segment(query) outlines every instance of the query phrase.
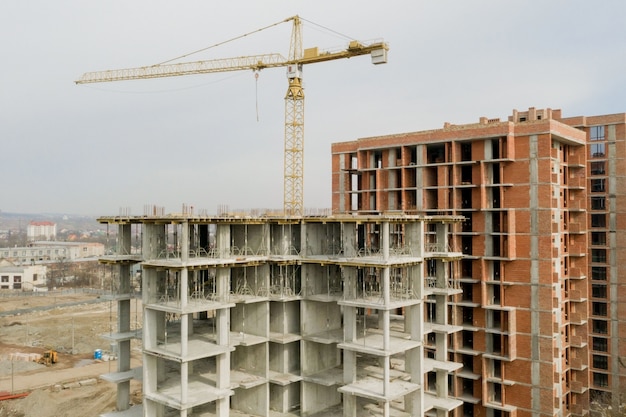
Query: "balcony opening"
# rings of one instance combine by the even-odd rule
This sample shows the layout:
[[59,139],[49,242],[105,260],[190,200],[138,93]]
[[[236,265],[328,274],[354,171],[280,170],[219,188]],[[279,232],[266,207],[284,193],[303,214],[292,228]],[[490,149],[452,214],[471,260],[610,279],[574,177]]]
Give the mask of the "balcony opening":
[[434,144],[427,146],[427,159],[428,163],[443,163],[445,160],[445,148],[444,144]]
[[469,302],[473,302],[473,284],[469,283],[461,283],[462,293],[462,300],[465,301]]
[[470,255],[472,255],[472,236],[462,236],[462,240],[463,254]]
[[491,144],[492,158],[495,159],[499,159],[500,157],[500,143],[499,139],[493,139],[492,141],[491,139]]
[[464,165],[462,166],[461,167],[461,183],[464,185],[469,185],[473,183],[472,180],[472,166],[470,165]]
[[463,188],[461,191],[461,208],[464,209],[471,209],[472,207],[472,193],[470,188]]
[[463,307],[462,310],[462,323],[465,324],[469,325],[473,325],[473,308],[471,307]]
[[472,145],[470,142],[460,143],[461,157],[461,161],[472,161]]
[[491,190],[492,196],[492,208],[496,209],[501,207],[500,190],[501,189],[497,187],[493,187]]
[[492,373],[494,378],[502,379],[502,362],[499,360],[494,359],[493,361],[492,359]]
[[473,350],[473,332],[464,330],[463,332],[462,330],[462,338],[463,348]]
[[467,213],[465,214],[464,215],[465,219],[462,224],[462,232],[472,232],[472,213]]

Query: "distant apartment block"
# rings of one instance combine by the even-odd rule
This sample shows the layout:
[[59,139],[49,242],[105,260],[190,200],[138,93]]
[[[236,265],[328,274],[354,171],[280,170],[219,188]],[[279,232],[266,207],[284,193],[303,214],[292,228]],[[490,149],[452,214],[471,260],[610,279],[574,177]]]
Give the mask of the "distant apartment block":
[[29,242],[32,241],[41,240],[52,241],[56,239],[56,223],[48,221],[31,221],[27,227],[27,239]]
[[595,403],[604,402],[619,408],[626,388],[626,348],[623,331],[626,310],[621,307],[626,296],[624,260],[626,252],[624,213],[626,205],[626,114],[563,118],[560,110],[532,109],[514,112],[507,120],[480,118],[478,123],[458,125],[447,123],[440,129],[367,138],[332,145],[333,210],[337,213],[372,214],[396,212],[464,216],[466,220],[455,229],[451,241],[462,249],[460,276],[462,293],[454,296],[450,313],[453,323],[463,328],[450,338],[450,360],[464,364],[450,380],[450,395],[463,401],[462,416],[510,417],[586,415]]
[[18,264],[28,264],[49,261],[70,261],[85,258],[89,258],[98,257],[104,255],[104,245],[100,243],[90,242],[60,242],[44,241],[42,242],[32,242],[29,246],[23,247],[0,248],[0,260],[5,259]]

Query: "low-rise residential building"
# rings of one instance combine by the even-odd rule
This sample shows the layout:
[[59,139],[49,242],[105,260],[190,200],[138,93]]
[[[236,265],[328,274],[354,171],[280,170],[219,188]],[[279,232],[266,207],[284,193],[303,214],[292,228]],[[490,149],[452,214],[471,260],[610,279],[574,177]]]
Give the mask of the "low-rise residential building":
[[32,242],[29,246],[23,247],[0,248],[0,259],[5,259],[18,264],[31,264],[46,261],[53,261],[74,260],[84,258],[96,257],[104,255],[104,245],[100,243],[88,242]]
[[0,262],[0,290],[32,290],[36,291],[40,286],[45,288],[46,278],[46,266],[42,265],[16,265],[9,261],[4,260]]

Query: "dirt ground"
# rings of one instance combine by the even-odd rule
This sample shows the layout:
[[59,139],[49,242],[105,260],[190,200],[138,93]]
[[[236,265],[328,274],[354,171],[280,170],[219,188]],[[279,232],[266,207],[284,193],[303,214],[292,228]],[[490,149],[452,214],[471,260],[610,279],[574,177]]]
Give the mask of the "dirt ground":
[[[50,293],[43,296],[0,297],[0,314],[13,313],[0,318],[0,391],[17,393],[29,392],[29,396],[19,399],[0,401],[0,417],[18,417],[27,416],[56,417],[95,416],[115,410],[116,402],[116,385],[98,378],[103,374],[117,371],[116,346],[100,336],[117,330],[117,302],[106,301],[93,294],[56,294]],[[49,366],[16,359],[30,353],[40,353],[51,348],[59,352],[59,362]],[[139,328],[141,324],[141,301],[131,300],[131,328]],[[140,340],[133,340],[131,344],[131,363],[133,367],[141,365]],[[131,398],[133,403],[141,403],[141,384],[136,381],[131,381]],[[95,349],[102,349],[104,358],[113,359],[104,361],[94,359]],[[48,307],[52,309],[39,310]]]

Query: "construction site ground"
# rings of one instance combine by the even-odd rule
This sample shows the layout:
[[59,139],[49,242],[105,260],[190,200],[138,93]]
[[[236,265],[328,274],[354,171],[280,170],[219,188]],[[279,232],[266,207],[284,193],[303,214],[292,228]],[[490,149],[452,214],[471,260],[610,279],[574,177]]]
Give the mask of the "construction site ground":
[[[70,292],[51,292],[40,295],[22,293],[18,296],[0,296],[0,392],[17,393],[30,393],[24,398],[0,401],[0,417],[17,417],[28,416],[51,417],[97,416],[116,409],[116,385],[99,379],[102,374],[117,371],[116,347],[101,336],[117,330],[117,302],[109,301],[96,293]],[[58,363],[48,366],[25,360],[28,354],[41,354],[48,349],[58,350]],[[131,320],[133,329],[141,327],[141,300],[131,300]],[[141,366],[140,340],[132,340],[131,367]],[[141,403],[141,384],[137,381],[131,381],[131,403]],[[101,349],[103,360],[93,358],[97,349]]]

